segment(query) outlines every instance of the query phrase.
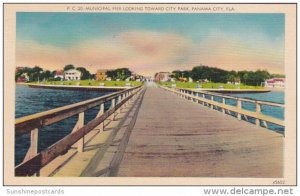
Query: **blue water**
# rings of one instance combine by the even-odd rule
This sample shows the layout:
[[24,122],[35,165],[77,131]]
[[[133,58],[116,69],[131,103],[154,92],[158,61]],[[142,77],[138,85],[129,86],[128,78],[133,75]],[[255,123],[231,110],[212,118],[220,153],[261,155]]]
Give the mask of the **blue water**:
[[275,92],[270,91],[272,92],[262,93],[249,93],[233,94],[229,94],[227,95],[238,97],[248,98],[262,101],[266,101],[278,103],[284,104],[284,91],[273,91]]
[[[109,93],[90,91],[82,91],[60,90],[50,89],[32,88],[22,85],[16,85],[16,95],[15,118],[17,118],[40,112],[75,103],[93,98],[103,96]],[[39,132],[39,137],[38,152],[48,147],[56,142],[71,132],[78,119],[78,115],[74,116],[54,124],[41,128]],[[17,138],[15,142],[15,164],[17,165],[22,162],[30,145],[30,136],[28,133]],[[85,124],[96,116],[99,110],[99,107],[95,107],[85,112]],[[106,102],[105,107],[106,111],[111,104]]]

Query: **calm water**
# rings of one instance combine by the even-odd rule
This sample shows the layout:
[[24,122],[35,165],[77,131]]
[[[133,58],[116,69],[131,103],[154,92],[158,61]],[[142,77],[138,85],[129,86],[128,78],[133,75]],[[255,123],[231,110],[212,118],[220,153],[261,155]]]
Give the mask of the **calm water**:
[[270,91],[272,92],[262,93],[253,93],[235,94],[230,94],[228,95],[239,97],[254,99],[264,101],[266,101],[280,103],[284,104],[284,91],[276,91],[274,92]]
[[[31,88],[21,85],[16,85],[16,99],[15,114],[15,118],[17,118],[44,111],[67,105],[86,100],[93,98],[102,96],[108,94],[108,93],[88,91],[82,91],[60,90],[51,89]],[[38,150],[40,151],[48,147],[71,132],[78,119],[78,115],[54,124],[47,126],[43,127],[39,132],[39,139]],[[30,143],[30,138],[29,134],[27,134],[16,138],[15,146],[15,165],[19,164],[23,159],[29,147]],[[99,107],[88,110],[85,114],[85,124],[89,121],[94,118],[99,110]],[[105,109],[109,109],[110,103],[105,104]]]

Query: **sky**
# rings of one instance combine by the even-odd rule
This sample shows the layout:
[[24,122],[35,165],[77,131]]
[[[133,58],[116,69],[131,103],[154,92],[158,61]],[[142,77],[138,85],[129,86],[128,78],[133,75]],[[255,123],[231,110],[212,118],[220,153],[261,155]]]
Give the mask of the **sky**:
[[73,13],[18,12],[16,23],[16,66],[27,66],[31,67],[37,65],[45,69],[52,70],[62,69],[66,64],[73,64],[78,67],[82,66],[95,73],[97,69],[111,69],[123,67],[127,67],[139,74],[152,77],[158,71],[189,70],[200,64],[230,70],[250,70],[265,69],[272,73],[284,74],[284,14],[202,14],[179,14],[169,13],[161,14],[139,13]]

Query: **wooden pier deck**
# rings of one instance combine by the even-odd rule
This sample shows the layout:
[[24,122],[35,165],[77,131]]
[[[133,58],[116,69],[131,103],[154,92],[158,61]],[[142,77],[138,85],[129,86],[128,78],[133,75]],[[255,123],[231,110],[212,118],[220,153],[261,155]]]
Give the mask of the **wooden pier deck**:
[[[147,87],[144,96],[138,96],[136,104],[132,104],[133,110],[125,109],[109,128],[112,136],[106,134],[95,137],[94,152],[89,151],[78,153],[56,172],[54,176],[114,176],[137,177],[264,177],[283,177],[283,147],[284,139],[282,135],[258,126],[245,122],[190,101],[158,87]],[[127,119],[120,121],[125,115]],[[82,160],[80,164],[77,160]]]

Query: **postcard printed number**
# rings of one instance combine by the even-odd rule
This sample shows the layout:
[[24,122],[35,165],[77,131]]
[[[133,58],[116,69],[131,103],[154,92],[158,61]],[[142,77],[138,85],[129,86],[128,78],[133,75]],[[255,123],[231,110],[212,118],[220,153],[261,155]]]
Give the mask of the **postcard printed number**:
[[274,183],[272,184],[285,184],[285,180],[276,180],[272,182]]

